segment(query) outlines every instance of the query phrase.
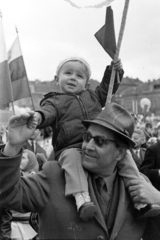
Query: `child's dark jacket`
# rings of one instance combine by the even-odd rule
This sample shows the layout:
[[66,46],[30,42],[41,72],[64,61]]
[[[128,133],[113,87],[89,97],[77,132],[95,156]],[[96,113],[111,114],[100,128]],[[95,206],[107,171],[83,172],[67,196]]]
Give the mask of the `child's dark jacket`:
[[[64,149],[69,148],[75,147],[77,148],[81,148],[82,140],[82,133],[85,129],[81,120],[94,119],[96,116],[102,109],[105,105],[107,95],[109,87],[110,78],[111,74],[111,70],[107,67],[103,77],[102,81],[98,87],[94,91],[90,89],[83,91],[78,95],[68,93],[63,93],[51,92],[45,95],[44,99],[40,103],[41,108],[36,110],[42,114],[42,124],[37,127],[40,128],[44,128],[51,125],[53,132],[52,142],[56,157],[57,158]],[[118,88],[119,84],[116,79],[114,86],[113,93],[115,93]],[[121,80],[124,72],[120,73],[120,80]]]

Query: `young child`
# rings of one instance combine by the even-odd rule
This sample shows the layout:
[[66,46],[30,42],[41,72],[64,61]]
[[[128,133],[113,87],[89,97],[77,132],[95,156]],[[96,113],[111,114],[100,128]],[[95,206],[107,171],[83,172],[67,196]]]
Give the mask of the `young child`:
[[[81,156],[82,134],[85,129],[84,125],[82,124],[82,120],[93,119],[101,111],[105,104],[108,91],[112,68],[113,66],[118,73],[119,79],[121,80],[124,72],[122,68],[122,64],[120,60],[111,65],[106,68],[102,81],[98,87],[94,91],[88,88],[91,74],[90,66],[84,59],[77,57],[70,57],[61,62],[57,68],[55,79],[57,86],[58,84],[61,92],[51,92],[45,95],[44,99],[40,103],[41,108],[34,113],[38,123],[38,128],[44,128],[51,125],[53,131],[52,142],[54,149],[56,158],[65,172],[66,185],[65,188],[65,196],[74,196],[76,201],[77,210],[81,219],[85,221],[93,217],[94,213],[96,212],[96,208],[89,195],[87,178],[81,163]],[[117,81],[118,77],[116,77],[114,85],[113,94],[115,93],[119,85]]]

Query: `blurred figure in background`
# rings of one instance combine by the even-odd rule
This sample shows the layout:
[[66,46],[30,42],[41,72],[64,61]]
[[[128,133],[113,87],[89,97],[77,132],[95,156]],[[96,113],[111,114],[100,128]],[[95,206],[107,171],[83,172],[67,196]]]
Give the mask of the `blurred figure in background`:
[[135,145],[131,150],[132,156],[136,163],[138,167],[139,169],[144,160],[145,151],[146,149],[141,147],[144,142],[144,134],[143,130],[139,129],[134,129],[134,131],[132,135],[132,139],[135,144]]
[[47,159],[43,153],[37,153],[36,156],[39,166],[39,171],[41,171],[44,163],[47,162]]
[[39,165],[35,154],[31,151],[27,149],[24,149],[21,162],[20,168],[22,172],[22,175],[34,174],[38,172],[39,170]]
[[7,141],[7,128],[2,124],[0,124],[0,144],[5,144]]
[[[47,156],[47,160],[49,158],[52,152],[53,152],[54,155],[54,152],[52,144],[52,128],[50,127],[45,127],[45,128],[40,130],[41,132],[41,138],[42,139],[38,140],[38,142],[43,149],[45,150]],[[54,158],[55,157],[52,157],[52,161]]]
[[10,210],[4,208],[0,208],[0,240],[10,240],[11,228],[11,223],[12,215]]
[[[146,149],[145,157],[142,165],[140,171],[148,177],[155,188],[160,191],[160,140],[158,139],[156,143],[153,144]],[[144,237],[143,236],[143,240],[156,240],[160,239],[160,214],[152,219],[148,219],[147,225]]]
[[[14,211],[12,211],[11,233],[11,234],[10,238],[13,240],[29,240],[34,238],[37,234],[37,233],[31,226],[29,222],[31,213],[21,213]],[[39,170],[39,165],[35,154],[31,151],[25,148],[23,153],[20,167],[22,176],[26,176],[32,174],[36,174]]]
[[153,131],[152,124],[149,122],[148,121],[145,125],[145,130],[146,138],[147,142],[149,138],[152,137],[153,137]]
[[41,133],[39,129],[36,129],[34,133],[31,137],[26,143],[25,141],[24,148],[27,149],[28,149],[36,154],[39,153],[43,153],[46,158],[47,158],[47,156],[46,152],[43,147],[42,148],[39,142],[41,139]]
[[149,147],[158,142],[156,141],[158,140],[157,137],[152,137],[148,139],[147,143],[147,147]]

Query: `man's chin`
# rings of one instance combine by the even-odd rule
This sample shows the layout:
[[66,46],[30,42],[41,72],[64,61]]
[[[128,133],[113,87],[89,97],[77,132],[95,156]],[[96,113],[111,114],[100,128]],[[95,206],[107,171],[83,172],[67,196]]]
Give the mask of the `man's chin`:
[[82,163],[83,167],[88,170],[90,170],[92,167],[95,161],[94,162],[95,158],[88,156],[85,155],[83,158]]

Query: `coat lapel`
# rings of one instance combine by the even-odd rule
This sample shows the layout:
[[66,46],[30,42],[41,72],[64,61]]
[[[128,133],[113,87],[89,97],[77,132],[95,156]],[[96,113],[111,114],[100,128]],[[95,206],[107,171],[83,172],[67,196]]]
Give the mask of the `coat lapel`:
[[[123,180],[119,177],[117,177],[115,181],[114,189],[113,192],[112,203],[110,209],[110,213],[108,217],[108,227],[112,227],[109,225],[113,224],[112,231],[111,230],[110,240],[113,240],[118,233],[124,221],[127,209],[129,203],[129,199],[126,195],[126,191]],[[115,219],[114,217],[115,215]]]
[[90,174],[88,177],[89,190],[91,198],[95,205],[96,205],[97,209],[95,216],[95,218],[105,231],[108,236],[109,238],[109,236],[106,224],[100,208],[100,206],[98,202],[98,201],[102,199],[99,199],[97,202],[98,197],[98,193],[96,185],[95,180],[94,178],[91,178]]
[[[108,215],[107,223],[106,224],[100,208],[100,201],[96,185],[94,178],[92,178],[89,174],[88,178],[89,188],[90,195],[92,200],[96,206],[97,207],[97,211],[95,215],[95,218],[105,231],[108,236],[110,235],[109,239],[111,240],[115,239],[115,236],[119,231],[124,221],[129,201],[128,197],[126,195],[126,191],[123,180],[119,177],[118,176],[116,177],[114,185],[112,198],[110,207]],[[109,233],[108,230],[112,230],[110,234]]]

